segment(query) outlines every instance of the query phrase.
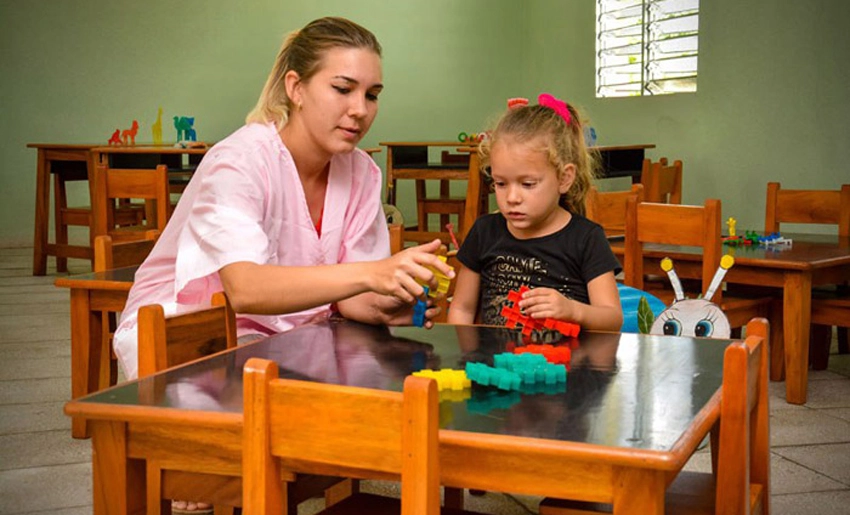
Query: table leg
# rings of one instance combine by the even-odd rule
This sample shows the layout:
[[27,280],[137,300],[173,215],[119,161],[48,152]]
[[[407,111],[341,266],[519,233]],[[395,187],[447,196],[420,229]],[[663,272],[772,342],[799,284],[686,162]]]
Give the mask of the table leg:
[[37,158],[37,166],[35,212],[34,243],[33,268],[33,275],[38,276],[46,275],[48,237],[49,197],[50,186],[46,161],[46,154],[44,149],[38,149]]
[[638,513],[644,515],[663,515],[666,482],[664,472],[655,470],[627,468],[618,470],[615,475],[613,509],[613,515]]
[[[92,311],[91,304],[90,290],[71,289],[71,382],[72,398],[78,398],[99,389],[100,361],[103,335],[102,326],[103,313],[98,311]],[[72,437],[77,438],[88,438],[88,432],[85,418],[74,417],[72,421]]]
[[808,353],[811,316],[811,291],[812,281],[810,272],[785,272],[783,303],[785,365],[786,401],[793,404],[805,404],[807,397]]
[[145,484],[145,467],[143,461],[128,459],[127,428],[126,423],[107,421],[93,421],[92,426],[93,502],[95,515],[128,515],[134,513],[144,513],[146,489]]

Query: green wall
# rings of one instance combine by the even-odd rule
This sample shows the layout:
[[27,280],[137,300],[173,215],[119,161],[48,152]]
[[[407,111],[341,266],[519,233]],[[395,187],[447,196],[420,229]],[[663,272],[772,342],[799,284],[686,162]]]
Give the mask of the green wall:
[[665,156],[684,161],[683,195],[685,203],[701,203],[707,198],[720,198],[724,216],[738,219],[738,229],[763,228],[766,182],[778,181],[787,188],[835,189],[850,181],[850,63],[850,4],[844,0],[745,0],[702,0],[700,10],[700,41],[698,93],[640,98],[596,99],[594,95],[594,31],[595,1],[542,0],[529,3],[528,17],[534,29],[526,47],[527,80],[531,90],[556,88],[585,109],[592,119],[601,144],[655,143],[658,147],[649,153],[654,158]]
[[[105,143],[115,128],[128,128],[133,119],[140,121],[139,141],[148,141],[158,105],[164,107],[164,137],[174,139],[171,115],[195,116],[199,139],[215,141],[239,127],[258,95],[284,34],[324,14],[350,17],[374,31],[384,46],[384,80],[387,87],[381,98],[381,111],[363,147],[387,140],[452,139],[461,131],[477,131],[502,110],[505,98],[550,91],[584,108],[597,130],[600,144],[655,143],[658,147],[651,155],[682,159],[685,163],[684,202],[698,203],[711,196],[723,199],[725,216],[736,216],[739,229],[762,226],[765,182],[778,179],[787,187],[833,188],[850,181],[848,139],[850,69],[844,55],[850,46],[850,4],[840,0],[702,0],[701,17],[699,93],[650,98],[598,99],[594,97],[594,5],[592,0],[339,0],[234,2],[219,0],[152,1],[135,3],[100,0],[33,1],[0,0],[0,224],[0,245],[32,245],[36,152],[24,146],[29,142]],[[404,212],[412,215],[410,189],[401,190]]]

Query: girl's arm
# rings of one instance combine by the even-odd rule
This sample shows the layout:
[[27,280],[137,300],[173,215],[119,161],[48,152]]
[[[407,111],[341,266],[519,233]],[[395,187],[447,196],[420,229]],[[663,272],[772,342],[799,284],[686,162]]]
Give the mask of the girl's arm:
[[403,303],[412,304],[424,291],[417,279],[436,287],[435,275],[425,266],[433,267],[450,277],[454,275],[449,267],[434,255],[440,244],[439,239],[430,243],[409,249],[379,261],[296,267],[257,264],[249,262],[237,262],[225,266],[219,272],[223,287],[236,312],[255,314],[282,314],[296,312],[345,299],[367,292],[373,292],[394,297]]
[[447,321],[451,324],[473,324],[477,313],[480,287],[480,275],[466,267],[461,265],[457,278],[457,281],[449,309]]
[[590,304],[585,304],[581,302],[566,298],[557,291],[549,288],[536,288],[526,292],[519,304],[523,311],[534,318],[553,318],[564,321],[576,323],[584,329],[593,330],[619,331],[622,326],[623,318],[619,296],[613,272],[607,272],[591,280],[587,285]]

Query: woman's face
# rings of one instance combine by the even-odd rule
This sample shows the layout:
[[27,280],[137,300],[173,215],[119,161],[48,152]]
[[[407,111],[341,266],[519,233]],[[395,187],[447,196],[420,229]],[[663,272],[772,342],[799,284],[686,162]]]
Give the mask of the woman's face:
[[305,132],[306,139],[329,155],[348,152],[354,149],[369,130],[378,110],[378,96],[383,88],[382,81],[382,69],[380,57],[371,50],[360,48],[346,48],[338,47],[326,52],[318,70],[308,82],[297,82],[291,96],[294,106],[290,121],[297,122]]

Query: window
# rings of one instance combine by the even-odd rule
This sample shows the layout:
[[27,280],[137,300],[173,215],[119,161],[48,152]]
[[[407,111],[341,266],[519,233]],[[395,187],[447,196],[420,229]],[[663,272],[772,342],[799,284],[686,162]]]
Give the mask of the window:
[[596,97],[610,97],[654,95],[697,91],[698,32],[699,0],[597,0]]

